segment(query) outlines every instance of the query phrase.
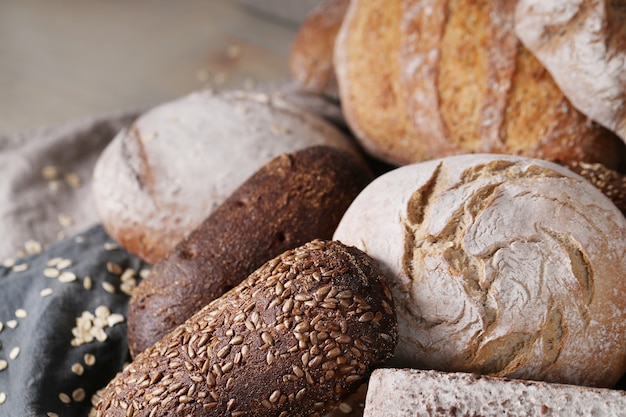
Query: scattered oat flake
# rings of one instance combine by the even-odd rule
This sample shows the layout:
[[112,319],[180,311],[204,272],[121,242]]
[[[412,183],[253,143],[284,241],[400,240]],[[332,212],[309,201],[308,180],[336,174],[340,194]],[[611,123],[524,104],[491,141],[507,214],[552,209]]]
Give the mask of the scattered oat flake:
[[16,263],[14,259],[12,258],[7,258],[2,262],[2,266],[7,267],[5,268],[10,268],[14,267]]
[[27,311],[23,309],[20,308],[15,311],[15,316],[18,318],[26,318],[28,315]]
[[73,224],[73,220],[72,217],[64,213],[60,213],[58,216],[58,220],[59,224],[63,227],[68,227],[72,225]]
[[12,270],[15,272],[22,272],[28,270],[29,266],[27,263],[23,263],[21,264],[20,264],[13,266]]
[[87,366],[91,366],[95,365],[96,361],[96,356],[90,353],[86,353],[83,358],[84,362]]
[[60,282],[65,283],[69,283],[74,281],[77,279],[76,275],[72,272],[68,271],[64,271],[66,272],[61,273],[58,278]]
[[8,366],[8,362],[5,360],[0,360],[0,371],[1,371],[5,370]]
[[56,268],[50,267],[49,268],[45,268],[43,271],[43,275],[48,278],[56,278],[60,275],[60,271]]
[[106,282],[102,282],[102,286],[105,291],[112,294],[115,294],[116,290],[112,283]]
[[71,172],[64,174],[64,177],[65,181],[73,188],[78,188],[81,184],[81,180],[79,176],[75,173]]
[[5,403],[7,399],[7,397],[6,393],[2,392],[0,392],[0,405]]
[[19,355],[20,353],[20,349],[18,346],[14,346],[9,353],[9,358],[12,360],[16,359]]
[[52,288],[44,288],[46,289],[42,289],[39,294],[41,297],[45,297],[49,296],[54,293],[53,292]]
[[122,314],[114,313],[116,314],[111,314],[107,319],[107,323],[109,327],[113,327],[117,324],[124,322],[125,318]]
[[61,392],[58,396],[61,402],[68,404],[72,402],[71,398],[68,394]]
[[18,324],[17,320],[10,320],[6,322],[6,324],[9,328],[14,329],[16,328]]
[[47,165],[49,166],[44,166],[41,172],[42,177],[47,180],[51,180],[55,179],[59,177],[59,171],[57,167],[52,165]]

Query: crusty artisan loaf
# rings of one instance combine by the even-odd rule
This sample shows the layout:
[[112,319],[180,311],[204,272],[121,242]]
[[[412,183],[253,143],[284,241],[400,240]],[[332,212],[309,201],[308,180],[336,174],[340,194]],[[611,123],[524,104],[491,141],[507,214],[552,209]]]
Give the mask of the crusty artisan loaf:
[[97,406],[98,416],[233,416],[321,416],[359,386],[374,368],[390,357],[395,347],[397,333],[393,301],[385,282],[375,263],[362,252],[338,242],[315,240],[270,260],[235,288],[206,306],[171,333],[143,352],[106,387]]
[[266,261],[289,249],[299,246],[315,238],[330,239],[345,210],[357,195],[371,180],[371,174],[363,161],[350,153],[331,147],[319,146],[276,157],[255,173],[206,219],[164,259],[156,264],[134,292],[129,305],[128,335],[131,354],[135,355],[150,346],[205,305],[239,283]]
[[493,154],[473,154],[445,158],[401,167],[377,178],[361,192],[346,212],[333,237],[362,249],[379,262],[388,277],[398,312],[399,342],[394,361],[397,366],[468,372],[610,388],[626,370],[626,219],[612,202],[588,181],[561,166],[541,160]]
[[522,42],[538,58],[551,74],[560,88],[576,108],[589,117],[616,133],[626,142],[626,2],[610,0],[596,0],[584,2],[577,0],[522,0],[517,3],[515,18],[515,31]]
[[235,92],[213,93],[209,91],[200,91],[153,108],[138,118],[130,128],[119,133],[102,154],[94,170],[93,187],[94,201],[101,221],[107,232],[127,250],[150,263],[155,263],[172,250],[179,241],[198,225],[242,183],[259,168],[279,154],[317,145],[327,145],[358,152],[353,140],[326,121],[307,111],[268,94]]
[[513,26],[515,1],[463,0],[352,0],[336,40],[334,61],[342,106],[347,122],[368,152],[391,163],[402,164],[455,154],[487,152],[524,155],[548,160],[598,162],[614,170],[623,161],[625,145],[611,132],[590,121],[570,104],[541,63],[517,40]]
[[340,28],[350,0],[324,0],[318,4],[301,24],[292,46],[289,58],[289,65],[290,71],[295,80],[305,89],[314,93],[334,98],[338,98],[337,84],[334,72],[333,57],[333,52],[336,35]]
[[626,392],[622,391],[540,382],[512,380],[459,373],[448,373],[407,369],[377,369],[372,373],[364,413],[364,417],[378,417],[382,416],[407,417],[423,416],[440,417],[469,416],[494,417],[509,416],[529,417],[540,416],[598,416],[609,417],[623,415],[626,408]]

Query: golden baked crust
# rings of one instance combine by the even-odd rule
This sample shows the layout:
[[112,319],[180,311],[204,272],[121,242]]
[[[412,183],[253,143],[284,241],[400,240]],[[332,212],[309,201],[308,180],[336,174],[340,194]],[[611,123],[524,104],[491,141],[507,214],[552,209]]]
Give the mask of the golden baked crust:
[[493,2],[485,0],[366,1],[355,0],[351,3],[335,45],[335,64],[342,105],[348,123],[365,148],[374,155],[391,163],[404,164],[454,154],[486,152],[522,155],[550,160],[600,162],[612,169],[622,164],[626,148],[614,134],[590,121],[570,104],[544,68],[518,41],[513,30],[514,0]]

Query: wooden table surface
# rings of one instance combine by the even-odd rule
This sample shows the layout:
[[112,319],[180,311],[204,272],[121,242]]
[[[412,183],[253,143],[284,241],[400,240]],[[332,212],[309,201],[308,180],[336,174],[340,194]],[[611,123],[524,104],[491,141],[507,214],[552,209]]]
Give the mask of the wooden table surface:
[[[235,1],[211,0],[0,0],[0,135],[28,131],[45,126],[52,126],[94,115],[101,115],[120,110],[143,108],[169,100],[203,87],[226,88],[243,88],[288,77],[287,61],[291,43],[298,27],[298,15],[293,19],[255,11]],[[311,2],[305,2],[298,7],[310,7]],[[294,1],[283,0],[293,6]],[[273,0],[274,6],[281,1]]]

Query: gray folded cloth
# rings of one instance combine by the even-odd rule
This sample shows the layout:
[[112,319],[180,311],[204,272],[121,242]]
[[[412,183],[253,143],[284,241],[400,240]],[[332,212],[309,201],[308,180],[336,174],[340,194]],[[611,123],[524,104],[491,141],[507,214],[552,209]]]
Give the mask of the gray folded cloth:
[[44,248],[68,236],[81,232],[98,221],[91,195],[90,184],[93,167],[102,150],[122,127],[131,123],[138,115],[139,111],[127,111],[83,120],[59,127],[42,129],[32,132],[0,137],[0,264],[6,259],[38,251],[40,246]]

